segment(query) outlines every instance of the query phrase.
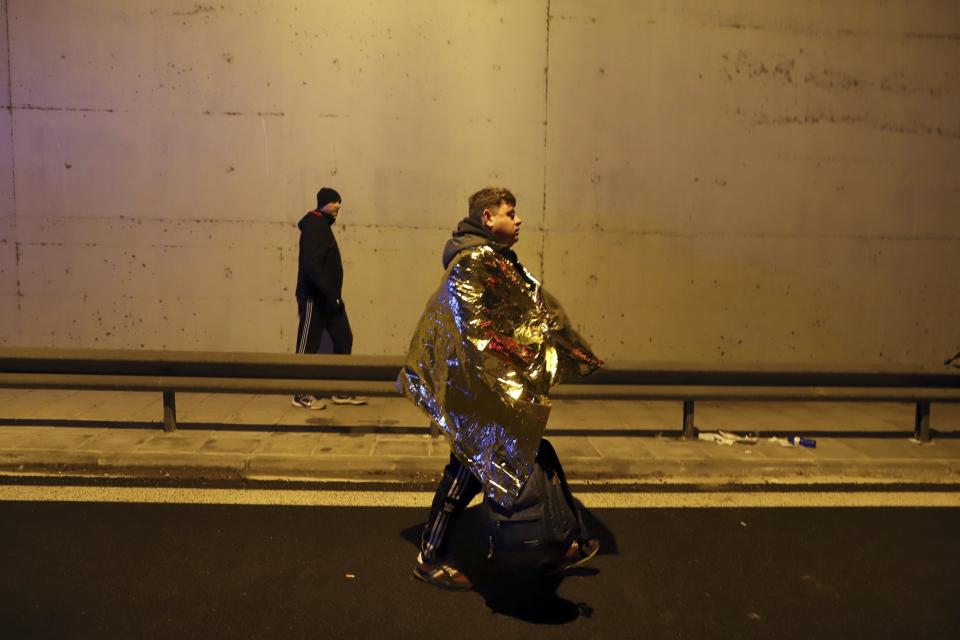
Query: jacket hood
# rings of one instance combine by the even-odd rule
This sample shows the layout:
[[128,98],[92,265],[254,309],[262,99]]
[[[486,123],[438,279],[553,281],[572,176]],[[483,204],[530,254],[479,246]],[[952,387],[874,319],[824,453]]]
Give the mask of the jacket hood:
[[462,250],[490,243],[495,243],[495,238],[491,233],[482,223],[467,216],[460,222],[445,246],[442,255],[443,266],[446,269],[457,254]]
[[334,224],[335,220],[321,213],[317,213],[314,211],[310,211],[305,214],[298,223],[298,228],[302,231],[307,223],[313,218],[318,218],[324,221],[328,224],[332,226]]

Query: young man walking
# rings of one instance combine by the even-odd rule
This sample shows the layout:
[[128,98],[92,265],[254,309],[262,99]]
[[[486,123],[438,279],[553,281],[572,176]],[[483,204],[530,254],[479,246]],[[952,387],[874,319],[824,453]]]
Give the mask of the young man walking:
[[[444,279],[429,301],[412,339],[397,386],[445,432],[451,445],[451,457],[436,490],[413,573],[418,579],[448,589],[471,589],[470,580],[444,558],[444,547],[451,525],[478,492],[509,510],[530,474],[550,410],[549,388],[566,377],[587,375],[602,365],[569,322],[559,305],[520,263],[512,248],[519,239],[522,220],[516,210],[517,199],[508,189],[487,187],[469,197],[469,214],[460,223],[443,250]],[[574,541],[556,569],[562,570],[595,556],[600,545],[595,539],[583,538]]]
[[[341,208],[341,195],[332,188],[322,187],[317,194],[317,207],[302,217],[297,226],[300,230],[298,272],[296,291],[299,320],[297,335],[296,353],[318,353],[325,330],[333,343],[333,354],[351,354],[353,337],[342,296],[343,269],[339,248],[332,229]],[[326,404],[320,398],[306,394],[296,394],[293,399],[293,406],[308,409],[324,409]],[[350,396],[333,395],[332,400],[335,404],[365,404],[365,400]]]

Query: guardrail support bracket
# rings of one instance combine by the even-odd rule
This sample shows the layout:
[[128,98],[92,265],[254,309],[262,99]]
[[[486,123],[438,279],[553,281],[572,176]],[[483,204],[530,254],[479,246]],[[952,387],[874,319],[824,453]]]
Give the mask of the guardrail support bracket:
[[915,424],[914,437],[920,442],[926,443],[931,441],[930,430],[930,401],[919,401],[916,403]]
[[175,393],[172,391],[163,391],[163,407],[164,411],[163,428],[165,432],[172,432],[176,430],[176,412]]
[[683,426],[681,435],[681,439],[691,440],[696,438],[694,422],[694,400],[683,400]]

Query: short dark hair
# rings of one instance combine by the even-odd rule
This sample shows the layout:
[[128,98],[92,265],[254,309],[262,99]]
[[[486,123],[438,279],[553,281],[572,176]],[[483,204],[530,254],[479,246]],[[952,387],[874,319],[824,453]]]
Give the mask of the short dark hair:
[[478,220],[482,220],[482,215],[484,210],[498,207],[502,203],[506,203],[512,206],[516,206],[517,202],[516,197],[508,189],[501,187],[487,187],[475,193],[469,197],[469,217]]

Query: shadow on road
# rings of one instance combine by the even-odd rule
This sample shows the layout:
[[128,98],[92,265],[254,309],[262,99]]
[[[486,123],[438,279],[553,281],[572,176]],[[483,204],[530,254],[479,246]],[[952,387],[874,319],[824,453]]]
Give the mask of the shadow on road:
[[[537,566],[523,566],[487,559],[487,544],[484,532],[485,520],[481,507],[471,507],[464,512],[450,534],[449,555],[452,561],[472,582],[475,592],[481,596],[492,612],[512,617],[535,624],[557,625],[569,623],[581,617],[590,617],[594,610],[587,602],[573,602],[560,596],[558,591],[563,579],[576,576],[596,576],[600,571],[589,567],[576,568],[558,576],[548,576]],[[591,536],[599,538],[601,543],[600,554],[617,554],[617,545],[614,536],[604,524],[581,505],[585,523]],[[419,546],[423,524],[417,524],[402,531],[401,536],[415,547]]]

